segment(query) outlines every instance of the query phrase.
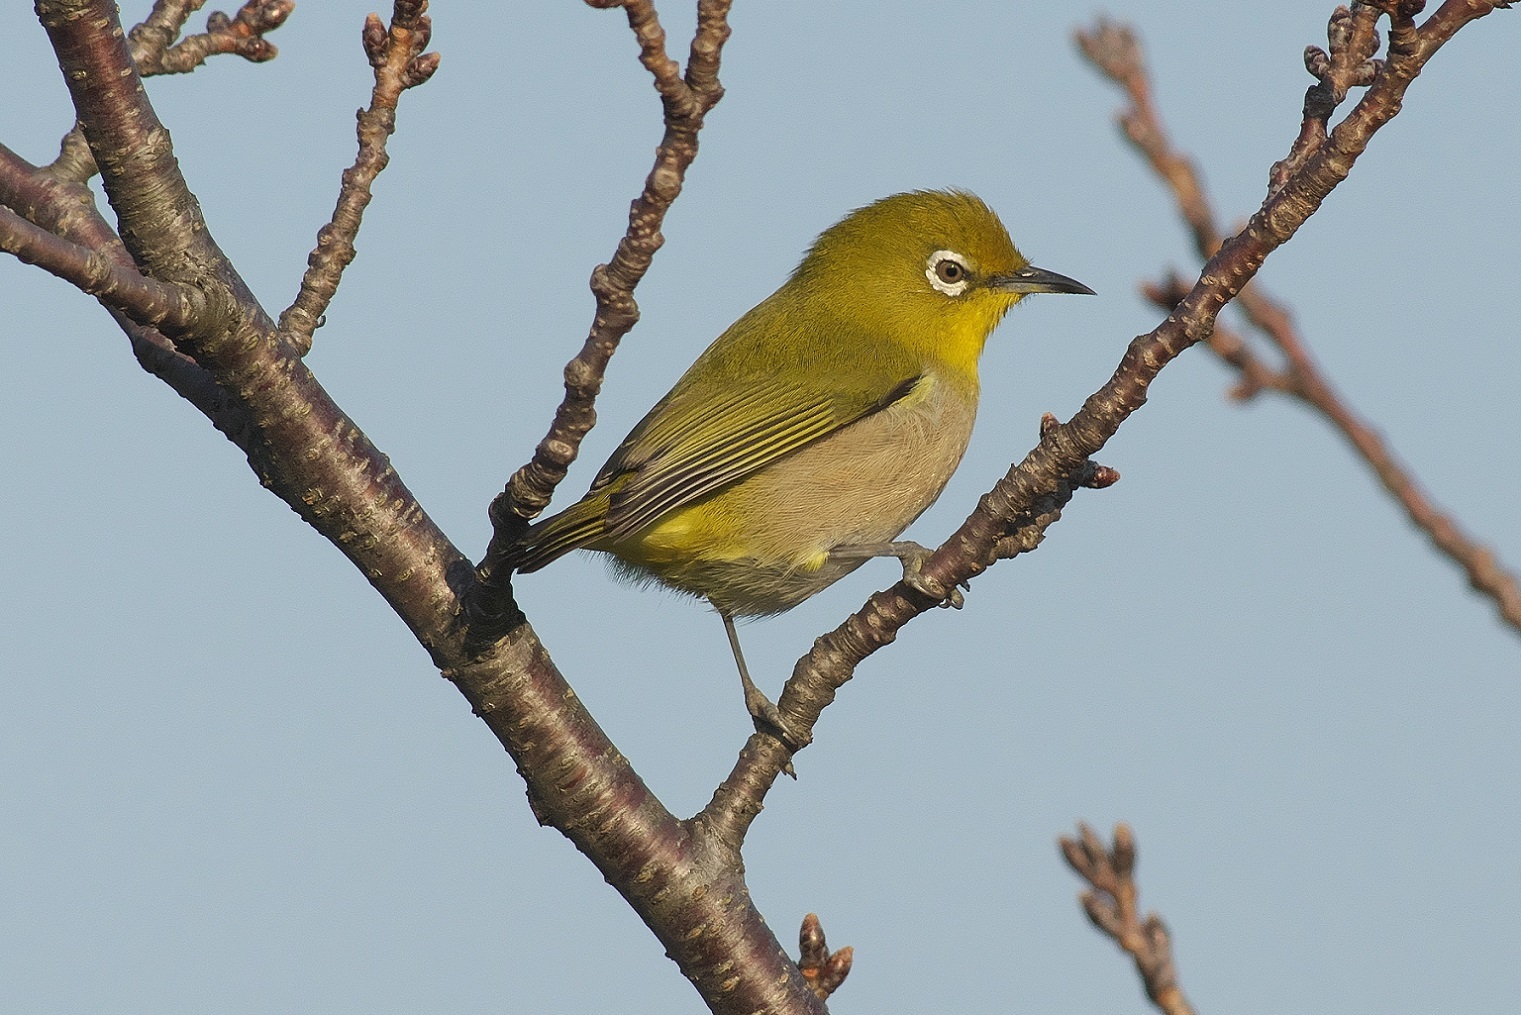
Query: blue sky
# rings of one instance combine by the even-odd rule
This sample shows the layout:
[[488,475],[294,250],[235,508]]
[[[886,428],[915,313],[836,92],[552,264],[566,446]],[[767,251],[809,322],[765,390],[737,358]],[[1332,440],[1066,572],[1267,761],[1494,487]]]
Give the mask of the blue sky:
[[[934,611],[860,668],[755,826],[746,856],[752,893],[785,942],[810,909],[858,962],[833,1011],[1144,1011],[1133,969],[1087,925],[1053,841],[1079,818],[1137,829],[1143,901],[1170,921],[1184,986],[1202,1011],[1381,1013],[1506,1010],[1519,994],[1517,746],[1521,746],[1521,643],[1410,526],[1331,431],[1292,403],[1227,403],[1229,374],[1200,349],[1172,364],[1101,458],[1124,476],[1111,490],[1080,493],[1040,550],[979,578],[963,612]],[[259,487],[234,447],[136,364],[101,309],[37,270],[0,260],[6,371],[0,371],[0,518],[9,579],[0,589],[0,1010],[51,1012],[700,1011],[700,1002],[643,926],[562,837],[535,825],[510,760],[348,562]],[[1119,97],[1075,56],[1069,33],[1095,14],[1088,6],[885,3],[867,20],[847,5],[739,2],[721,76],[726,86],[640,299],[644,317],[612,364],[596,430],[562,492],[578,496],[607,453],[713,336],[782,281],[812,237],[849,209],[904,188],[966,186],[998,210],[1031,260],[1089,283],[1098,299],[1030,299],[997,332],[983,360],[984,402],[972,448],[945,495],[909,534],[936,543],[1035,439],[1040,412],[1069,416],[1158,315],[1136,296],[1137,282],[1195,262],[1168,198],[1111,126]],[[496,16],[443,2],[434,11],[440,73],[409,94],[349,273],[308,362],[460,547],[477,556],[487,539],[486,503],[542,435],[590,316],[589,270],[610,255],[659,138],[658,104],[621,15],[564,2]],[[1349,179],[1260,276],[1290,306],[1329,375],[1457,518],[1521,568],[1513,276],[1518,257],[1516,15],[1502,12],[1466,29],[1431,65]],[[272,312],[288,303],[353,150],[353,113],[369,96],[359,32],[368,5],[306,2],[274,37],[282,55],[263,67],[223,58],[192,76],[148,83],[214,233]],[[699,603],[615,584],[596,558],[575,556],[518,582],[521,603],[579,694],[673,811],[692,813],[727,771],[749,728],[720,624]],[[1298,127],[1305,44],[1322,43],[1329,4],[1150,4],[1108,9],[1143,32],[1174,138],[1197,157],[1224,222],[1249,215]],[[0,141],[43,162],[70,121],[65,91],[27,4],[0,9],[8,55]],[[896,572],[870,565],[788,615],[744,629],[752,670],[773,694],[799,654]],[[669,9],[671,39],[690,36],[691,11]]]

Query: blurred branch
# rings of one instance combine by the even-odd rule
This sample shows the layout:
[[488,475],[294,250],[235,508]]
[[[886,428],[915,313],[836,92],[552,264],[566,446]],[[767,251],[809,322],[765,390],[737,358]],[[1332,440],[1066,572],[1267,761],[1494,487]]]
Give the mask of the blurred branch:
[[[1373,78],[1361,100],[1317,148],[1272,191],[1242,229],[1219,245],[1190,289],[1160,326],[1133,340],[1111,377],[1067,423],[1048,428],[1039,444],[982,497],[975,511],[923,566],[920,580],[948,590],[978,575],[995,561],[995,548],[1033,515],[1042,499],[1053,496],[1089,466],[1089,460],[1145,402],[1149,385],[1166,365],[1190,347],[1209,339],[1221,309],[1241,292],[1270,253],[1289,240],[1351,170],[1375,133],[1399,112],[1407,89],[1440,47],[1465,25],[1506,4],[1506,0],[1450,0],[1418,27],[1410,25]],[[861,661],[893,640],[905,624],[938,604],[904,582],[872,596],[862,608],[834,630],[817,639],[811,651],[798,661],[777,703],[790,729],[805,738]],[[751,735],[728,778],[719,788],[703,813],[733,836],[743,836],[775,778],[790,761],[791,751],[772,736]],[[1398,25],[1410,20],[1404,7],[1393,14]]]
[[[1217,356],[1240,374],[1231,397],[1244,401],[1267,389],[1287,395],[1320,413],[1346,440],[1437,549],[1463,568],[1473,589],[1493,599],[1502,620],[1521,633],[1521,586],[1491,553],[1434,504],[1376,431],[1348,405],[1321,372],[1286,308],[1253,283],[1236,298],[1247,320],[1279,351],[1284,365],[1275,368],[1265,363],[1238,334],[1217,325],[1206,341]],[[1117,117],[1123,132],[1173,194],[1202,259],[1209,259],[1220,248],[1219,226],[1192,160],[1174,148],[1151,97],[1152,91],[1139,40],[1131,28],[1100,20],[1092,29],[1077,32],[1078,46],[1091,63],[1125,91],[1131,105]],[[1305,64],[1318,81],[1307,90],[1301,129],[1287,157],[1272,167],[1271,188],[1274,193],[1287,184],[1326,143],[1329,118],[1351,88],[1370,86],[1383,71],[1384,62],[1372,59],[1380,41],[1375,26],[1381,12],[1378,5],[1360,4],[1335,9],[1328,25],[1329,53],[1313,46],[1306,49]],[[1419,5],[1390,3],[1397,27],[1391,37],[1408,51],[1423,41],[1408,20]],[[1146,297],[1170,313],[1189,291],[1179,278],[1143,288]]]
[[1107,848],[1089,825],[1079,822],[1079,838],[1059,838],[1059,846],[1067,864],[1091,886],[1078,897],[1092,924],[1132,957],[1148,998],[1163,1015],[1193,1015],[1194,1011],[1178,985],[1169,932],[1160,917],[1153,913],[1140,917],[1138,903],[1139,889],[1134,879],[1137,852],[1132,831],[1125,823],[1116,824],[1112,848]]
[[340,193],[331,221],[319,230],[316,248],[311,252],[296,300],[280,315],[279,328],[302,356],[311,349],[313,335],[338,288],[345,268],[356,256],[354,242],[361,225],[363,212],[372,198],[371,185],[388,164],[387,139],[395,131],[397,103],[403,90],[425,83],[439,66],[439,53],[424,53],[431,36],[431,20],[426,13],[428,0],[396,0],[389,29],[375,13],[367,16],[362,39],[375,79],[370,106],[357,114],[358,155],[353,165],[343,173]]
[[503,605],[510,600],[510,575],[502,566],[503,557],[529,521],[542,512],[578,454],[581,442],[596,422],[594,405],[607,365],[621,340],[638,320],[639,312],[633,293],[665,239],[660,230],[668,209],[681,192],[686,171],[695,158],[705,117],[724,95],[718,76],[722,49],[730,34],[727,18],[732,0],[697,0],[697,28],[691,44],[685,75],[666,51],[666,36],[652,0],[585,0],[591,7],[622,7],[639,46],[641,63],[650,71],[662,102],[665,130],[643,190],[631,205],[629,224],[610,262],[594,268],[590,284],[597,305],[594,319],[583,347],[564,369],[565,394],[549,430],[528,464],[517,470],[489,508],[493,534],[478,570],[475,593],[468,605],[471,627],[488,639],[504,628],[508,615]]

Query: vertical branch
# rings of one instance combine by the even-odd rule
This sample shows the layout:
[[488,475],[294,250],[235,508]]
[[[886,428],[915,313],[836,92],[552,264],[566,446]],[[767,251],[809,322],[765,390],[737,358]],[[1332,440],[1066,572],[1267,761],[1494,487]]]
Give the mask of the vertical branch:
[[633,293],[665,239],[660,230],[669,207],[680,194],[686,172],[698,153],[698,137],[706,115],[724,95],[718,77],[722,48],[731,33],[726,19],[733,0],[699,0],[697,28],[692,42],[685,77],[666,51],[666,37],[652,0],[586,0],[593,7],[623,7],[639,47],[639,60],[650,72],[662,102],[665,130],[643,190],[631,205],[628,227],[610,261],[593,269],[590,285],[596,301],[595,317],[582,348],[564,369],[565,395],[546,434],[529,462],[515,473],[490,507],[493,534],[477,573],[478,583],[469,608],[472,625],[482,637],[493,637],[508,614],[509,575],[501,573],[504,556],[527,522],[543,511],[596,420],[594,405],[609,361],[620,342],[638,320],[639,312]]
[[427,0],[396,0],[389,29],[372,12],[366,20],[362,40],[375,77],[370,106],[356,115],[359,150],[355,163],[343,173],[339,197],[331,221],[319,230],[316,248],[312,251],[295,301],[280,315],[279,329],[302,356],[311,349],[312,338],[340,284],[344,270],[356,255],[354,241],[360,228],[363,213],[372,198],[371,185],[388,163],[387,140],[395,130],[397,104],[403,90],[425,83],[440,65],[438,53],[424,53],[431,35],[431,19],[426,15]]

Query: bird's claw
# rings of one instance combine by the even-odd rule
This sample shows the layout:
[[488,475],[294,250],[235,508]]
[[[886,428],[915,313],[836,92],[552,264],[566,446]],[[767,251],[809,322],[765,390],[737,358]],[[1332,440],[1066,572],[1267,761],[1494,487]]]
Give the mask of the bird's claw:
[[936,600],[938,608],[951,608],[959,610],[965,606],[965,599],[961,589],[969,590],[969,584],[963,581],[947,590],[942,584],[927,577],[923,572],[923,566],[934,551],[921,547],[918,553],[906,554],[901,558],[903,569],[903,582],[926,597]]
[[[745,697],[747,710],[751,716],[756,732],[775,738],[791,753],[795,754],[811,743],[811,736],[800,733],[784,718],[777,706],[751,683],[747,682]],[[795,773],[789,760],[784,771],[795,779]]]

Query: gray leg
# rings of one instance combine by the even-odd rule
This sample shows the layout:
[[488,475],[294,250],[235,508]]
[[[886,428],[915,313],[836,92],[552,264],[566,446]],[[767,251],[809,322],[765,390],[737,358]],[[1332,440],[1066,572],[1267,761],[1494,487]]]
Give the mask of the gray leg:
[[923,563],[932,555],[934,551],[915,542],[906,540],[875,543],[863,543],[838,546],[830,551],[831,556],[845,560],[859,560],[880,557],[897,557],[903,566],[903,581],[912,588],[929,597],[940,601],[940,606],[961,609],[964,604],[964,598],[960,589],[952,587],[949,592],[937,587],[932,587],[922,574]]
[[747,710],[752,717],[757,731],[775,736],[794,752],[807,744],[807,740],[797,737],[781,715],[775,704],[753,683],[743,656],[736,628],[731,616],[720,611],[728,638],[741,678]]

